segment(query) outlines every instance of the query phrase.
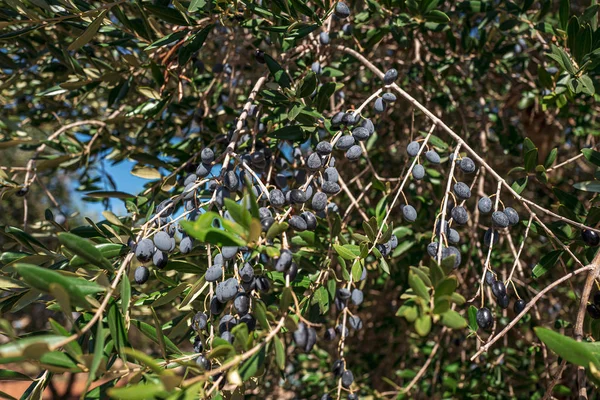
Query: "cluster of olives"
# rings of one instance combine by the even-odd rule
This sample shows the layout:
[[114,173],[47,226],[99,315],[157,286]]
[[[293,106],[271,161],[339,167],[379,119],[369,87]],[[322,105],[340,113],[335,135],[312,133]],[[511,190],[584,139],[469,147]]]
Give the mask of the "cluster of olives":
[[[490,247],[498,243],[499,235],[498,230],[507,228],[519,224],[520,218],[516,210],[510,207],[506,207],[502,210],[492,211],[493,207],[493,202],[489,197],[485,196],[479,200],[478,205],[479,212],[484,215],[491,214],[491,218],[492,226],[485,232],[483,242],[486,247]],[[507,309],[510,301],[510,297],[507,292],[504,282],[497,280],[493,272],[486,269],[485,281],[491,288],[498,305],[503,309]],[[493,316],[490,310],[486,307],[482,307],[477,314],[477,320],[478,326],[485,330],[489,330],[493,325]],[[526,304],[523,299],[517,299],[513,307],[515,314],[520,314],[524,309]]]
[[[444,221],[438,220],[435,225],[432,239],[436,239],[443,233],[444,240],[442,244],[441,257],[443,260],[451,256],[455,256],[453,267],[455,269],[459,267],[462,261],[460,250],[455,245],[460,244],[460,233],[451,226],[456,225],[461,226],[466,225],[469,219],[469,214],[465,206],[456,204],[449,201],[447,206],[450,210],[449,214],[450,218]],[[471,189],[465,182],[458,181],[453,185],[452,192],[454,199],[464,202],[471,198]],[[468,174],[475,172],[476,166],[472,159],[468,157],[463,157],[455,161],[462,172]],[[430,150],[425,153],[426,159],[433,164],[440,164],[440,157],[434,150]],[[437,258],[439,247],[438,241],[433,241],[427,247],[428,254],[433,258]],[[409,154],[417,155],[419,146],[415,141],[408,145],[412,145]]]
[[[154,210],[151,235],[131,244],[137,259],[142,265],[135,270],[134,279],[137,284],[143,285],[149,278],[149,262],[159,269],[166,267],[170,255],[178,247],[181,254],[190,254],[195,244],[194,240],[178,228],[173,215],[178,201],[182,202],[185,217],[192,222],[202,214],[201,207],[208,205],[221,209],[224,219],[233,219],[225,206],[225,198],[237,199],[249,181],[253,184],[250,188],[259,202],[259,218],[263,232],[267,232],[277,221],[285,221],[294,232],[316,231],[320,218],[326,218],[328,213],[339,211],[329,198],[341,192],[340,177],[333,152],[340,151],[349,162],[358,161],[364,154],[360,143],[368,140],[376,131],[372,121],[353,111],[343,112],[331,116],[330,127],[339,132],[331,141],[321,140],[313,148],[295,147],[289,157],[282,150],[277,158],[273,156],[272,150],[259,141],[245,154],[226,153],[219,157],[211,147],[204,148],[200,153],[200,162],[178,179],[182,189],[179,196],[163,201]],[[192,320],[194,349],[199,355],[196,360],[198,367],[206,371],[214,367],[205,353],[206,330],[209,325],[218,327],[218,334],[223,339],[233,343],[232,328],[244,322],[250,331],[255,330],[256,320],[252,315],[253,303],[259,292],[268,292],[272,284],[263,273],[255,275],[254,263],[247,248],[224,246],[215,255],[212,264],[205,272],[204,279],[212,285],[209,310],[197,313]],[[263,267],[283,273],[288,282],[295,279],[299,271],[293,251],[283,239],[278,257],[259,255]],[[297,347],[309,353],[318,340],[316,329],[301,321],[292,336]],[[350,303],[357,307],[364,301],[361,289],[339,288],[335,298],[336,307],[341,313]],[[339,359],[335,371],[345,389],[349,389],[354,380],[352,372],[345,368],[345,361]],[[393,93],[383,93],[375,102],[375,112],[383,111],[386,105],[397,101]],[[329,340],[348,335],[348,327],[340,325],[325,330],[324,337]],[[384,256],[389,256],[399,243],[393,234],[386,243],[377,245],[378,251]],[[347,18],[350,13],[346,3],[337,2],[333,18],[340,19]],[[364,325],[357,315],[349,314],[347,320],[350,329],[359,330]],[[383,84],[390,85],[398,78],[398,72],[393,69],[386,72]],[[408,221],[416,220],[416,210],[405,204],[403,213]],[[255,55],[258,62],[265,62],[264,52],[258,50]],[[257,179],[272,177],[265,188]],[[248,141],[248,133],[238,138],[238,145]],[[257,120],[259,131],[266,131],[265,125]],[[343,30],[347,34],[351,31],[351,25],[345,24]],[[248,116],[256,115],[256,107],[251,107]],[[182,237],[177,247],[176,234],[179,230]],[[360,280],[366,279],[367,272],[364,266]],[[321,42],[329,41],[328,35],[321,35]],[[359,398],[351,390],[348,399]],[[233,161],[228,164],[218,163],[223,159]],[[320,65],[313,65],[313,69],[320,72]],[[222,72],[232,74],[225,66]],[[230,130],[229,139],[235,137]],[[226,308],[230,312],[222,315]],[[201,198],[208,200],[201,204]]]

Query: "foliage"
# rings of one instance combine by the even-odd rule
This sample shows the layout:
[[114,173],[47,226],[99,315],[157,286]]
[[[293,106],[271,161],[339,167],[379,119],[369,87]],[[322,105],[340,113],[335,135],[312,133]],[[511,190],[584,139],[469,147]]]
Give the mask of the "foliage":
[[[600,263],[595,257],[598,243],[600,163],[595,85],[600,65],[599,5],[549,1],[460,1],[421,0],[348,2],[349,18],[342,3],[317,0],[202,1],[8,1],[0,10],[0,161],[1,286],[0,363],[10,365],[0,373],[1,380],[32,380],[22,398],[40,398],[68,373],[85,377],[83,398],[309,398],[398,398],[429,397],[542,398],[546,393],[567,397],[600,383],[596,340],[600,340],[600,302],[593,289]],[[133,161],[131,174],[148,182],[138,194],[104,167]],[[84,199],[78,215],[69,200],[68,186]],[[589,381],[569,379],[579,365],[587,370]],[[491,309],[493,326],[481,322],[481,309]],[[91,216],[85,205],[103,206],[102,216]],[[477,202],[486,196],[493,210],[483,210]],[[467,210],[468,219],[458,223],[460,205]]]

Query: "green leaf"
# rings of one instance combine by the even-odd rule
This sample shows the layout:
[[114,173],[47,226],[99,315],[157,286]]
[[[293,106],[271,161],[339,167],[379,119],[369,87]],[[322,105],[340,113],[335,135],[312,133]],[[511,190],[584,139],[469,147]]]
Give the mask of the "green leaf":
[[200,50],[205,42],[208,35],[212,30],[215,26],[212,24],[205,27],[200,31],[191,36],[186,45],[180,48],[178,55],[178,62],[181,67],[186,64],[194,53]]
[[579,190],[590,192],[600,193],[600,181],[587,181],[583,182],[579,182],[574,184],[573,187]]
[[300,125],[290,125],[278,129],[270,133],[268,136],[274,138],[284,140],[298,141],[302,141],[306,140],[307,134]]
[[467,321],[459,314],[453,310],[447,310],[442,316],[442,324],[452,329],[464,329],[467,325]]
[[445,278],[445,273],[441,267],[434,260],[430,263],[430,268],[431,278],[433,285],[436,286]]
[[459,306],[464,304],[466,303],[466,299],[460,294],[456,292],[453,292],[450,297],[452,302]]
[[376,237],[376,233],[374,229],[372,227],[369,222],[365,221],[362,224],[363,229],[371,242],[375,242]]
[[593,82],[591,78],[587,75],[582,75],[578,80],[579,82],[582,86],[582,92],[589,95],[594,95],[595,93],[595,87]]
[[444,313],[450,309],[450,300],[449,296],[443,296],[441,297],[437,297],[436,296],[433,310],[433,314],[439,315]]
[[289,225],[285,222],[280,222],[282,223],[273,223],[269,229],[266,235],[267,239],[272,239],[280,235],[287,230],[288,226]]
[[543,275],[555,266],[558,261],[562,255],[564,251],[562,250],[555,250],[547,253],[542,257],[537,265],[533,269],[532,274],[536,279]]
[[46,293],[50,293],[50,284],[57,284],[63,287],[69,293],[70,301],[83,307],[87,306],[87,302],[84,297],[105,291],[105,289],[96,283],[79,277],[68,276],[52,270],[29,264],[19,263],[13,266],[15,270],[23,279],[27,284],[36,289]]
[[334,244],[333,246],[336,252],[343,258],[347,260],[353,260],[357,258],[357,255],[347,248],[346,245],[342,246],[338,245],[339,244]]
[[148,45],[145,49],[146,51],[161,47],[169,44],[179,40],[187,35],[188,31],[186,30],[180,30],[182,31],[177,31],[167,35],[163,37]]
[[275,80],[281,87],[286,88],[291,87],[291,81],[287,73],[276,60],[266,53],[264,56],[268,68]]
[[[187,234],[203,243],[207,243],[222,246],[244,246],[247,244],[244,240],[230,232],[209,226],[208,227],[204,224],[206,218],[200,218],[195,221],[180,221],[180,224]],[[203,217],[219,219],[224,226],[225,222],[216,214],[211,212],[203,214]],[[233,223],[230,220],[229,223]]]
[[328,106],[330,97],[335,93],[336,88],[336,84],[333,82],[328,82],[324,84],[319,88],[314,104],[317,110],[321,112]]
[[598,368],[600,366],[600,362],[584,344],[573,339],[555,332],[549,329],[541,327],[535,327],[534,330],[539,339],[543,342],[554,352],[569,362],[581,366],[588,368],[591,363]]
[[574,48],[572,52],[573,57],[579,64],[583,61],[585,56],[589,54],[592,49],[593,33],[588,23],[584,23],[586,24],[581,24],[574,43]]
[[447,14],[441,11],[437,10],[432,10],[424,15],[425,19],[430,22],[438,23],[443,24],[447,23],[451,20],[450,19]]
[[512,183],[511,187],[517,194],[521,194],[523,191],[527,186],[528,181],[528,177],[524,177],[517,180]]
[[432,320],[430,315],[423,315],[415,320],[415,329],[418,334],[423,337],[428,335],[431,330],[432,324]]
[[241,377],[243,381],[246,381],[252,377],[257,375],[264,362],[265,358],[265,348],[264,345],[261,349],[250,357],[240,366],[239,371]]
[[183,15],[179,11],[174,8],[158,5],[150,4],[146,2],[142,4],[149,12],[157,16],[160,20],[174,24],[179,25],[185,26],[189,25],[189,24]]
[[121,313],[117,303],[113,301],[108,308],[107,320],[111,337],[113,340],[117,352],[122,353],[122,351],[127,344],[127,333],[125,327],[124,319]]
[[469,326],[472,331],[476,332],[478,329],[477,319],[476,318],[478,309],[475,306],[471,305],[468,309],[468,314]]
[[48,346],[51,346],[66,339],[66,337],[61,335],[39,335],[35,336],[29,336],[25,338],[21,338],[2,345],[0,345],[0,359],[15,359],[15,361],[22,358],[24,350],[29,346],[39,344],[44,344]]
[[[132,320],[131,324],[135,326],[146,336],[159,345],[159,340],[156,329],[152,326],[148,324],[141,321],[136,320]],[[183,354],[174,343],[165,335],[161,331],[163,341],[164,341],[166,349],[170,352],[176,354]]]
[[96,19],[94,19],[82,34],[75,39],[68,47],[69,51],[77,50],[86,44],[91,41],[98,31],[101,26],[103,20],[108,12],[108,10],[103,10],[100,14]]
[[544,167],[547,169],[551,167],[555,161],[557,157],[558,150],[557,148],[553,148],[549,154],[547,156],[544,162]]
[[559,15],[560,25],[561,29],[566,30],[567,28],[568,23],[570,15],[570,1],[568,0],[560,0]]
[[385,258],[381,257],[379,260],[379,266],[382,270],[384,272],[389,275],[391,275],[390,271],[389,266]]
[[257,300],[254,305],[254,310],[256,314],[255,316],[257,320],[263,329],[268,330],[269,328],[269,324],[267,318],[266,312],[266,308],[263,302],[259,300]]
[[65,353],[61,351],[51,351],[49,352],[44,352],[39,359],[40,364],[51,371],[56,371],[54,372],[61,373],[67,371],[77,372],[81,372],[81,368],[79,368],[74,360],[70,356]]
[[0,381],[30,381],[33,379],[28,376],[16,371],[8,370],[4,369],[0,369]]
[[89,192],[85,194],[85,196],[95,198],[110,198],[131,199],[136,198],[136,196],[131,194],[119,191],[95,191],[93,192]]
[[247,350],[248,338],[249,338],[248,327],[245,323],[240,323],[234,327],[231,331],[231,333],[234,337],[234,341],[233,345],[235,349],[242,352]]
[[428,289],[420,277],[411,271],[408,278],[408,282],[411,288],[412,288],[416,295],[422,298],[428,302],[430,298]]
[[539,149],[535,148],[534,149],[527,151],[524,156],[525,161],[525,165],[524,166],[527,172],[530,172],[534,170],[538,162],[538,150]]
[[191,0],[191,1],[188,8],[188,12],[192,13],[204,8],[206,6],[207,2],[207,0]]
[[286,356],[284,347],[282,342],[278,335],[273,338],[275,350],[275,357],[276,363],[279,368],[282,372],[285,368],[285,362]]
[[159,366],[159,365],[154,359],[154,358],[140,351],[130,348],[123,348],[123,353],[133,358],[139,362],[146,366],[152,371],[157,374],[161,374],[163,372],[163,368]]
[[304,77],[300,85],[300,88],[297,93],[297,96],[301,98],[305,98],[309,96],[314,92],[317,87],[318,81],[315,73],[311,71]]
[[249,229],[252,217],[249,211],[245,207],[240,204],[229,198],[225,198],[224,201],[226,207],[234,221],[238,223],[247,229]]
[[[102,252],[90,242],[74,234],[64,232],[58,234],[58,238],[62,245],[63,245],[74,254],[88,263],[111,271],[115,271],[111,263],[104,257]],[[78,263],[81,261],[75,261]]]
[[109,396],[114,399],[127,400],[144,400],[156,398],[166,394],[162,383],[147,383],[143,384],[133,385],[124,387],[112,388],[108,390]]
[[572,75],[576,74],[574,67],[568,55],[565,51],[558,47],[553,44],[551,45],[552,51],[548,56],[558,62],[561,67]]
[[102,321],[100,320],[96,323],[97,327],[96,332],[94,336],[94,349],[93,358],[91,364],[89,368],[89,373],[87,383],[88,386],[95,380],[97,371],[104,354],[104,344],[105,340]]
[[457,285],[457,281],[456,277],[452,276],[447,278],[442,281],[435,287],[435,291],[434,296],[436,298],[443,296],[450,296],[456,289]]
[[356,260],[352,265],[351,271],[352,279],[355,282],[359,282],[361,277],[363,268],[362,263],[358,260]]
[[121,304],[122,314],[126,316],[129,311],[129,305],[131,298],[131,287],[129,279],[127,275],[128,274],[124,274],[122,279],[121,286]]

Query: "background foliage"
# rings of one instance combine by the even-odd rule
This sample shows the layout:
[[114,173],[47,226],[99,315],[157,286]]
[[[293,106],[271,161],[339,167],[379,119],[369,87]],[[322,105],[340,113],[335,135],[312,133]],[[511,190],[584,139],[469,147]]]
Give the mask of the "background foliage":
[[[317,0],[209,1],[150,1],[5,0],[0,10],[0,172],[1,318],[0,379],[32,381],[22,398],[38,398],[73,373],[85,382],[78,394],[88,398],[320,398],[325,392],[340,399],[354,393],[361,398],[522,398],[575,397],[578,390],[592,390],[598,378],[600,324],[583,313],[594,292],[598,263],[593,261],[596,250],[581,240],[582,227],[595,230],[600,218],[596,192],[600,192],[596,85],[600,56],[597,3],[562,1],[350,1],[347,20],[332,16],[336,3]],[[338,112],[358,109],[375,123],[375,131],[363,145],[362,158],[352,163],[334,149],[341,190],[318,220],[316,231],[295,232],[284,223],[299,207],[286,206],[271,229],[261,232],[257,208],[268,205],[261,187],[240,189],[224,201],[215,186],[199,179],[194,204],[188,206],[184,181],[198,166],[202,149],[210,147],[218,157],[210,179],[221,185],[221,165],[242,165],[253,152],[267,154],[267,169],[255,168],[266,187],[298,188],[306,180],[306,159],[317,142],[338,140],[330,119]],[[201,330],[202,354],[211,359],[214,369],[205,372],[195,363],[193,315],[209,311],[215,285],[205,281],[205,272],[224,245],[247,246],[223,278],[235,277],[246,260],[271,283],[268,290],[254,292],[251,312],[257,329],[240,324],[232,330],[233,343],[218,337],[221,315],[210,315],[207,329]],[[461,266],[453,271],[451,259],[438,266],[426,250],[454,178],[471,185],[468,225],[460,229]],[[172,226],[195,238],[191,252],[173,251],[163,269],[151,266],[148,282],[136,285],[134,273],[140,262],[130,250],[143,238],[156,234],[157,204],[173,198]],[[501,232],[490,252],[482,241],[491,221],[476,210],[477,199],[493,195],[520,213],[521,223]],[[422,182],[411,178],[406,145],[418,137],[441,155],[441,166],[421,159],[427,174]],[[512,301],[509,310],[498,307],[489,287],[481,285],[486,267],[507,284]],[[147,182],[139,193],[131,192],[105,166],[133,161],[131,173]],[[300,272],[290,283],[273,265],[285,248],[291,248]],[[300,323],[313,324],[319,339],[307,353],[292,338]],[[358,315],[363,328],[327,342],[325,331]],[[359,306],[339,307],[339,288],[360,288],[366,300]],[[378,114],[368,99],[380,89],[396,93],[398,100]],[[452,173],[451,153],[476,159],[476,174]],[[493,310],[495,325],[490,333],[478,328],[474,313],[484,305]],[[330,366],[342,357],[355,382],[347,389]],[[380,71],[398,70],[397,86],[384,86]],[[400,244],[386,257],[379,250],[394,232]],[[413,205],[419,214],[414,223],[403,218],[401,203]],[[512,305],[518,296],[527,302],[527,310],[515,318]],[[324,44],[322,32],[328,32],[330,44]],[[247,170],[251,186],[258,182]]]

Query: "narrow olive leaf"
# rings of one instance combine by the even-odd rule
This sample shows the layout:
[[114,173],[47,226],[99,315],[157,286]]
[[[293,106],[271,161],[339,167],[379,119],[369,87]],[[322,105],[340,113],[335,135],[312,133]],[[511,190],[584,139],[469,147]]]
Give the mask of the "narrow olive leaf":
[[273,338],[275,350],[275,357],[276,363],[279,368],[282,372],[285,368],[285,360],[286,358],[284,346],[281,340],[277,335]]
[[334,244],[333,246],[336,252],[342,257],[347,260],[353,260],[357,258],[357,257],[354,253],[344,246],[341,246],[337,244]]
[[[104,243],[93,246],[100,252],[103,258],[109,259],[125,255],[129,250],[128,246],[116,243]],[[89,263],[87,260],[77,255],[75,255],[71,260],[69,264],[74,267],[80,267]]]
[[211,24],[202,29],[201,31],[193,35],[185,46],[181,47],[178,54],[178,61],[180,66],[185,65],[190,59],[193,54],[201,49],[208,35],[212,30],[215,25]]
[[69,372],[81,372],[82,370],[72,358],[68,355],[63,352],[59,351],[47,351],[39,357],[39,361],[42,366],[47,369],[53,372],[60,373]]
[[266,308],[263,302],[261,301],[256,301],[254,306],[255,306],[256,319],[257,319],[263,329],[267,330],[270,328],[269,325],[266,314]]
[[289,287],[285,287],[282,292],[281,298],[280,301],[280,310],[282,310],[282,312],[285,312],[293,302],[292,291],[293,290]]
[[140,178],[148,180],[153,180],[160,179],[161,175],[158,169],[149,167],[139,167],[135,166],[131,171],[131,174]]
[[87,388],[93,382],[96,377],[96,373],[99,367],[103,357],[104,353],[104,347],[105,339],[103,325],[101,320],[96,323],[97,327],[96,332],[94,336],[94,353],[93,358],[91,364],[89,368],[89,372],[87,384]]
[[159,20],[178,25],[187,26],[189,24],[185,17],[179,11],[174,8],[170,8],[162,5],[157,5],[151,4],[144,2],[143,4],[145,9],[159,18]]
[[58,234],[59,241],[74,254],[82,258],[91,264],[108,270],[112,272],[114,269],[112,265],[92,243],[76,235],[67,232],[63,232]]
[[285,88],[289,88],[291,85],[291,81],[285,70],[281,66],[278,62],[269,55],[265,53],[265,60],[268,68],[275,80],[281,87]]
[[127,333],[125,329],[125,325],[123,317],[120,311],[117,303],[113,301],[108,308],[107,320],[111,337],[113,340],[116,350],[122,355],[123,355],[122,351],[127,344]]
[[68,50],[72,51],[77,50],[86,44],[91,41],[98,31],[101,26],[103,20],[108,12],[108,10],[104,10],[97,18],[92,21],[85,31],[74,41],[68,46]]
[[84,306],[88,306],[84,296],[96,294],[104,291],[106,289],[96,283],[83,278],[68,276],[55,271],[29,264],[18,263],[13,266],[15,270],[27,284],[36,289],[46,293],[50,293],[50,284],[55,283],[63,287],[69,294],[71,302]]
[[533,268],[532,273],[536,279],[543,275],[554,267],[562,255],[564,250],[555,250],[545,254],[540,260],[538,264]]
[[213,244],[220,246],[245,246],[247,242],[230,231],[223,230],[213,227],[212,224],[213,219],[218,219],[222,225],[231,230],[235,229],[242,233],[245,229],[232,221],[225,221],[218,216],[212,216],[216,213],[206,213],[195,221],[181,221],[180,224],[187,234],[201,242]]
[[[158,345],[159,341],[156,329],[150,325],[138,320],[132,320],[131,323],[146,336],[156,343],[157,343]],[[182,354],[178,347],[166,336],[161,332],[165,345],[166,349],[171,353]]]
[[140,362],[151,370],[156,374],[160,374],[164,371],[163,367],[159,366],[159,364],[155,362],[154,358],[151,357],[140,351],[127,347],[122,349],[122,352]]
[[242,363],[239,369],[240,375],[243,381],[246,381],[252,377],[257,375],[264,362],[265,358],[265,347],[263,346],[260,350],[247,359],[244,363]]
[[163,37],[148,45],[145,49],[146,51],[165,46],[178,40],[186,36],[188,31],[184,29],[184,30],[174,32]]
[[135,195],[119,191],[95,191],[93,192],[89,192],[85,194],[85,196],[95,198],[112,198],[129,199],[133,199],[137,197]]
[[361,262],[357,258],[352,265],[351,272],[352,280],[355,282],[359,282],[362,275],[363,267]]
[[586,159],[590,162],[597,166],[600,166],[600,152],[597,151],[589,148],[583,148],[585,149],[581,149],[581,152]]
[[248,341],[249,337],[248,326],[244,323],[240,323],[231,330],[231,334],[233,335],[234,339],[233,345],[236,350],[241,352],[245,352],[248,348]]
[[108,390],[109,396],[114,399],[125,400],[144,400],[161,397],[167,394],[162,383],[149,383],[147,384],[141,384],[128,386],[124,387],[112,388]]
[[580,182],[573,184],[573,187],[579,190],[585,191],[589,192],[600,193],[600,181],[586,181],[584,182]]
[[[83,353],[81,347],[77,341],[72,341],[64,346],[65,351],[75,359],[79,359],[79,358]],[[50,318],[49,321],[52,330],[56,333],[65,337],[70,336],[70,333],[61,325],[56,321]]]
[[570,362],[577,365],[582,366],[587,368],[591,363],[597,367],[600,367],[600,362],[584,344],[573,339],[548,329],[540,327],[535,327],[534,330],[539,339],[549,347],[553,351],[561,357]]
[[36,344],[43,344],[47,347],[65,340],[65,336],[59,335],[40,335],[36,336],[31,336],[13,341],[0,346],[0,359],[14,359],[16,361],[24,356],[24,351],[30,346]]
[[391,275],[388,263],[387,262],[384,258],[380,258],[379,262],[379,266],[382,270],[384,272],[389,275]]
[[127,321],[127,316],[129,312],[129,305],[131,298],[131,288],[130,281],[127,275],[128,274],[124,274],[121,283],[121,306],[122,312]]
[[226,207],[234,221],[238,223],[247,229],[249,229],[252,218],[249,210],[244,207],[233,200],[228,198],[227,197],[224,201]]
[[59,304],[61,309],[67,318],[70,320],[72,319],[72,311],[71,304],[68,292],[59,284],[55,283],[51,283],[49,286],[50,293],[55,297]]
[[284,222],[278,223],[277,222],[272,224],[268,231],[266,235],[267,239],[272,239],[278,236],[282,233],[286,231],[288,227],[288,224]]
[[428,289],[424,283],[418,275],[411,271],[409,274],[408,281],[410,286],[413,290],[416,295],[422,298],[428,302],[430,298]]
[[475,306],[471,305],[472,306],[469,306],[468,312],[469,326],[471,330],[476,332],[478,330],[478,326],[476,318],[477,313],[477,309]]
[[16,371],[8,370],[3,370],[0,370],[0,381],[6,381],[4,380],[13,381],[30,381],[33,379],[28,376]]
[[450,328],[455,329],[462,329],[467,327],[467,321],[459,314],[453,310],[449,310],[442,314],[442,324]]

